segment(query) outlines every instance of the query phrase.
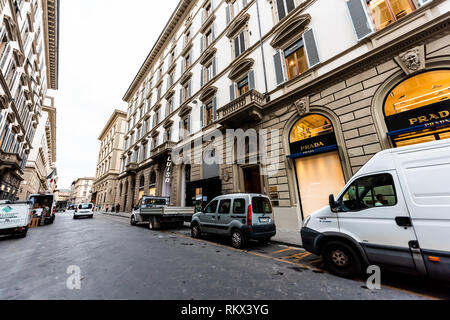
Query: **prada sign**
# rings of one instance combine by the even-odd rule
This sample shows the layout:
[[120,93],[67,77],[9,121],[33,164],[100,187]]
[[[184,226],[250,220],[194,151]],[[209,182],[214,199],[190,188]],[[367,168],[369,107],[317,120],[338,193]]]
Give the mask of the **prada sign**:
[[305,154],[310,153],[315,153],[318,149],[327,147],[332,146],[337,144],[336,139],[334,132],[329,133],[315,137],[295,142],[290,144],[290,149],[291,155],[293,155],[301,153]]
[[386,123],[389,131],[391,132],[404,129],[419,127],[418,130],[429,127],[434,127],[447,124],[450,124],[450,100],[445,100],[440,102],[390,116],[386,118]]

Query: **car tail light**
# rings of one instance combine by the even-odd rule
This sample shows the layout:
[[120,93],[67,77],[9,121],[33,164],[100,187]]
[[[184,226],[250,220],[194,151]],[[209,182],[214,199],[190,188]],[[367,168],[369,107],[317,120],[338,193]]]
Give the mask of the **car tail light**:
[[247,214],[247,225],[251,226],[252,224],[252,206],[251,203],[248,207]]
[[78,211],[78,208],[75,208],[75,213],[79,212]]
[[56,206],[54,206],[52,211],[52,215],[55,215],[56,210]]

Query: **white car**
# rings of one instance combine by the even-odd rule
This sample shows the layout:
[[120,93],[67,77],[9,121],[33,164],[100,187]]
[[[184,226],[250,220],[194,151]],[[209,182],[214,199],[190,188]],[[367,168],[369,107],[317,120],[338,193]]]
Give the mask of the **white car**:
[[80,217],[84,217],[93,218],[94,212],[94,205],[91,203],[80,203],[75,209],[73,219],[76,219]]
[[330,194],[330,205],[319,210],[305,220],[301,233],[304,248],[310,252],[321,255],[331,271],[342,276],[351,277],[361,273],[366,265],[377,265],[383,268],[439,279],[450,279],[450,139],[382,151],[377,154],[360,169],[335,199]]

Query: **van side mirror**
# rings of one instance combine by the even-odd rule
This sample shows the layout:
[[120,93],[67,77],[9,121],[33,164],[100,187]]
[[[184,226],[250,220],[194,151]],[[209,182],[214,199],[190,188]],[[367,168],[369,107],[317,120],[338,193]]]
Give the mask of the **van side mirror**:
[[333,194],[332,193],[329,197],[329,203],[331,211],[336,213],[338,212],[338,208],[336,207],[338,207]]

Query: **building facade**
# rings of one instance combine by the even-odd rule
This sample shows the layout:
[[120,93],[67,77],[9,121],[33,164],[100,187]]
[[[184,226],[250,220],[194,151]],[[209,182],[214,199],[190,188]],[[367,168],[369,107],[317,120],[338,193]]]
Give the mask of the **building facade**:
[[28,158],[24,171],[23,180],[21,183],[18,196],[20,200],[26,200],[30,194],[53,192],[57,184],[57,177],[51,177],[54,179],[46,179],[53,171],[56,171],[55,165],[56,159],[56,111],[53,98],[47,98],[40,117],[38,126],[32,142],[32,149]]
[[0,199],[15,199],[18,194],[20,183],[23,179],[24,170],[32,148],[33,140],[41,118],[44,112],[44,103],[48,89],[57,89],[58,77],[58,16],[59,4],[58,0],[15,0],[0,0],[0,115]]
[[127,130],[123,152],[119,188],[120,205],[128,212],[144,193],[169,196],[172,205],[204,205],[218,194],[236,192],[265,193],[271,197],[277,226],[281,230],[298,231],[304,219],[315,210],[328,204],[328,194],[337,194],[354,173],[376,153],[383,149],[449,137],[450,2],[439,0],[368,0],[276,0],[194,1],[182,0],[179,4],[123,98],[128,103]]
[[95,180],[95,178],[91,177],[86,177],[84,178],[80,178],[73,182],[71,186],[70,195],[70,203],[76,205],[82,203],[91,203],[93,185]]
[[99,136],[100,146],[96,174],[96,178],[93,189],[93,200],[95,200],[96,207],[100,210],[110,210],[116,206],[116,197],[118,181],[118,176],[120,172],[120,163],[123,147],[124,137],[126,133],[126,113],[116,109],[113,113]]

